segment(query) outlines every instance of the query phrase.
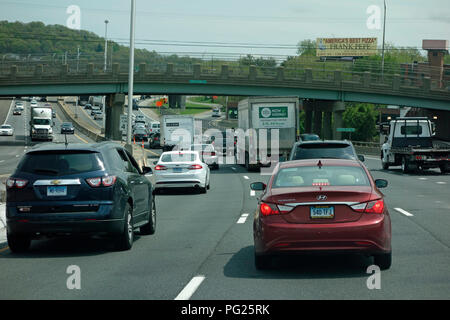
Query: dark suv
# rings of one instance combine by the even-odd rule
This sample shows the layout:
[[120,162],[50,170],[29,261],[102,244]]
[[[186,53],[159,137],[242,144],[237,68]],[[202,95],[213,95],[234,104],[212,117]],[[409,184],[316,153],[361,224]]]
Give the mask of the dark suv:
[[118,249],[127,250],[132,247],[135,228],[140,227],[141,234],[154,234],[156,225],[156,212],[152,186],[145,174],[151,173],[151,169],[147,167],[140,168],[134,158],[121,145],[109,142],[93,144],[46,144],[35,147],[25,154],[14,173],[7,181],[7,193],[6,214],[8,243],[12,252],[27,251],[32,240],[45,236],[73,235],[77,234],[92,235],[103,235],[112,237]]
[[355,149],[353,145],[350,141],[342,140],[326,140],[322,141],[300,141],[295,143],[291,151],[289,160],[315,159],[324,158],[347,159],[352,159],[357,160],[364,161],[364,156],[360,155],[357,155]]

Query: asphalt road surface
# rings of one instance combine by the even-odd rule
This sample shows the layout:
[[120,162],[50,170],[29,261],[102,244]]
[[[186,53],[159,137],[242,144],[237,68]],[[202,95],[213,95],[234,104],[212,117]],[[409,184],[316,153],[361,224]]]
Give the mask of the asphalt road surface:
[[[384,191],[392,219],[393,264],[391,269],[381,272],[381,289],[369,290],[366,283],[370,275],[366,270],[374,261],[370,258],[356,255],[342,256],[307,256],[277,259],[272,270],[259,271],[254,268],[253,257],[252,217],[256,208],[256,195],[251,195],[249,187],[251,182],[268,180],[267,176],[246,172],[240,165],[224,165],[217,171],[211,171],[211,190],[206,194],[198,194],[184,190],[157,195],[157,232],[151,236],[138,236],[131,251],[114,252],[109,242],[103,239],[57,239],[33,241],[30,253],[13,255],[5,245],[0,250],[0,299],[174,299],[178,297],[197,299],[273,299],[277,300],[314,299],[450,299],[450,235],[448,228],[450,221],[449,175],[443,175],[434,170],[419,174],[402,174],[399,169],[383,171],[379,159],[367,157],[366,164],[375,178],[386,178],[390,184]],[[77,265],[81,271],[81,290],[67,289],[67,267]]]

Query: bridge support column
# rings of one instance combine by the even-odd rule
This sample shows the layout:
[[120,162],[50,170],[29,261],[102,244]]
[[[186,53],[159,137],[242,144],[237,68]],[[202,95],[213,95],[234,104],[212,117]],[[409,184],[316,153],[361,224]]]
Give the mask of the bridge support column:
[[303,109],[305,112],[305,125],[304,132],[300,132],[300,134],[307,133],[311,133],[312,131],[313,110],[314,105],[312,100],[303,100]]
[[317,105],[314,111],[313,126],[313,133],[314,133],[322,137],[322,112],[320,109],[319,111]]
[[332,105],[333,114],[333,118],[332,135],[333,139],[340,140],[342,139],[342,134],[341,132],[337,132],[337,128],[342,128],[343,126],[343,113],[345,110],[345,103],[341,101],[335,101]]
[[106,116],[105,123],[105,136],[106,140],[113,140],[122,141],[122,133],[120,130],[120,117],[123,113],[125,102],[125,94],[111,94],[106,97],[105,116]]
[[186,96],[178,95],[169,95],[169,108],[176,108],[185,109],[186,107]]
[[325,113],[324,111],[323,122],[323,138],[329,140],[333,139],[332,117],[332,113],[328,111],[326,111]]

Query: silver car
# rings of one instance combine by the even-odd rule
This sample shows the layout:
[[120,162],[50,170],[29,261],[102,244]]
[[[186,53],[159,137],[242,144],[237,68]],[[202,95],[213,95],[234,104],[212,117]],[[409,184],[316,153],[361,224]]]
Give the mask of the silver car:
[[0,126],[0,135],[3,136],[13,136],[14,134],[14,128],[10,125],[8,124],[4,124]]
[[154,173],[155,189],[174,188],[196,188],[202,193],[206,193],[210,186],[210,171],[208,165],[201,161],[199,153],[195,151],[172,151],[170,152],[164,152],[154,167]]

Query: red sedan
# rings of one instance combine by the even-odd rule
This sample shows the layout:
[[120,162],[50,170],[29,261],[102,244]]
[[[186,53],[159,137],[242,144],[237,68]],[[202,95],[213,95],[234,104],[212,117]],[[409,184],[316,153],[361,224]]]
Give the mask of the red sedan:
[[365,166],[357,160],[316,159],[283,162],[277,166],[267,186],[261,182],[251,184],[252,190],[263,191],[258,206],[258,211],[255,215],[254,224],[255,264],[258,269],[266,268],[270,265],[271,255],[280,253],[319,252],[356,252],[374,256],[375,264],[382,269],[388,269],[391,265],[391,225],[389,213],[379,188],[387,187],[387,181],[382,179],[374,180]]

